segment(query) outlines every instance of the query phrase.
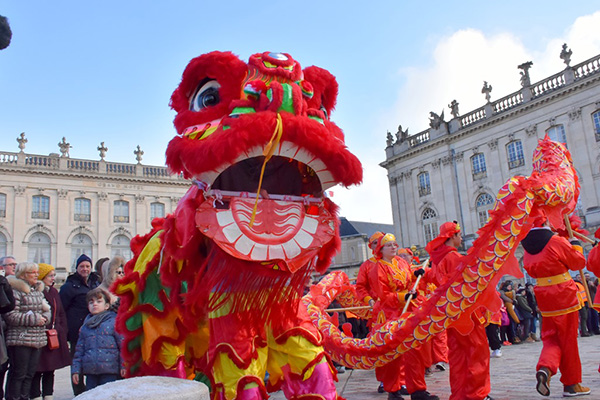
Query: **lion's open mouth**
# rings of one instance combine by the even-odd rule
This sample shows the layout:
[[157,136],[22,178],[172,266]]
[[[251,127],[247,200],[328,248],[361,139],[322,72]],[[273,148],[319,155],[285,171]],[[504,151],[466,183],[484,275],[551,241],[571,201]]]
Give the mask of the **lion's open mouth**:
[[324,243],[329,242],[334,234],[334,217],[322,206],[324,186],[320,178],[331,179],[331,175],[320,160],[295,146],[288,144],[280,145],[277,154],[266,163],[260,186],[260,199],[254,212],[254,205],[265,156],[258,155],[242,159],[220,171],[206,194],[207,199],[196,212],[196,223],[201,232],[210,237],[224,250],[237,258],[255,261],[282,260],[285,264],[278,267],[293,271],[315,255]]

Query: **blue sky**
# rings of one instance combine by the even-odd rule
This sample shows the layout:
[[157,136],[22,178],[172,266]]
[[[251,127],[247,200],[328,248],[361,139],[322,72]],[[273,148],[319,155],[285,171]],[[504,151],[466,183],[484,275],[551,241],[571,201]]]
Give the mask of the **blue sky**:
[[165,147],[173,135],[173,113],[168,106],[170,94],[177,85],[187,62],[197,55],[214,50],[231,50],[245,61],[253,52],[280,51],[289,53],[305,67],[313,64],[328,69],[337,77],[340,87],[337,109],[332,118],[345,131],[347,144],[360,158],[365,169],[365,183],[362,187],[336,190],[333,200],[341,205],[341,214],[353,220],[392,223],[386,172],[377,164],[385,159],[385,131],[395,132],[400,123],[414,134],[428,127],[428,111],[441,111],[454,97],[460,101],[462,114],[484,103],[480,90],[484,78],[494,86],[493,100],[518,89],[518,63],[533,60],[532,82],[559,71],[562,67],[558,54],[564,40],[573,50],[573,64],[600,53],[599,8],[597,2],[579,2],[576,7],[565,7],[565,2],[467,2],[439,2],[377,1],[367,3],[350,1],[309,1],[294,3],[223,1],[174,1],[170,2],[124,1],[0,1],[0,14],[8,17],[14,34],[10,47],[0,52],[0,135],[3,151],[18,151],[16,137],[23,131],[28,139],[26,152],[40,154],[58,152],[57,144],[63,136],[72,144],[71,157],[99,159],[97,148],[102,140],[108,148],[107,161],[135,162],[134,149],[139,144],[145,152],[143,164],[163,165]]

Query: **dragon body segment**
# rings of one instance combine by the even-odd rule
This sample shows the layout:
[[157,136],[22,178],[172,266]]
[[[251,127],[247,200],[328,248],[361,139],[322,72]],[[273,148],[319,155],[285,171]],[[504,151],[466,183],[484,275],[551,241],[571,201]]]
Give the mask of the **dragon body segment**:
[[336,361],[350,367],[368,369],[384,365],[408,350],[417,347],[451,325],[464,332],[469,332],[472,324],[469,315],[482,305],[490,311],[495,311],[499,305],[493,293],[500,277],[505,274],[521,276],[514,253],[517,246],[532,228],[532,217],[543,211],[555,228],[564,227],[563,215],[571,213],[574,209],[579,191],[578,181],[569,152],[563,144],[551,141],[547,137],[540,141],[533,155],[533,173],[530,177],[514,176],[499,190],[495,205],[485,226],[478,231],[478,237],[469,250],[466,258],[446,284],[438,287],[426,302],[413,312],[405,313],[399,321],[389,321],[364,339],[356,339],[338,330],[336,324],[323,310],[328,304],[327,300],[338,297],[342,305],[348,307],[357,305],[351,294],[353,289],[344,273],[337,272],[325,278],[303,298],[302,304],[325,337],[325,346]]
[[[323,310],[336,296],[343,305],[353,305],[355,297],[345,274],[329,274],[302,299],[305,284],[314,271],[323,273],[340,246],[337,207],[324,194],[330,186],[359,184],[363,176],[360,161],[345,148],[343,132],[329,119],[337,98],[337,84],[332,74],[318,67],[303,68],[289,54],[269,52],[252,55],[247,63],[228,52],[212,52],[193,59],[185,69],[181,82],[171,97],[171,105],[177,114],[174,123],[178,134],[167,146],[167,164],[171,170],[191,180],[191,187],[171,215],[153,221],[152,231],[131,241],[134,258],[125,266],[125,275],[113,288],[122,299],[116,325],[124,337],[124,357],[130,375],[166,375],[191,378],[200,373],[208,377],[213,398],[223,399],[267,397],[267,391],[282,388],[289,399],[310,396],[335,400],[335,371],[328,357],[358,368],[371,368],[384,364],[450,326],[465,324],[466,317],[476,306],[488,303],[486,291],[510,265],[514,248],[531,227],[527,217],[539,207],[561,215],[573,208],[578,186],[567,183],[573,176],[568,151],[549,140],[542,141],[536,155],[532,178],[514,178],[501,189],[490,221],[482,230],[466,261],[447,284],[437,289],[426,303],[400,320],[391,321],[362,340],[355,340],[340,332]],[[265,386],[264,378],[267,368],[270,376]]]

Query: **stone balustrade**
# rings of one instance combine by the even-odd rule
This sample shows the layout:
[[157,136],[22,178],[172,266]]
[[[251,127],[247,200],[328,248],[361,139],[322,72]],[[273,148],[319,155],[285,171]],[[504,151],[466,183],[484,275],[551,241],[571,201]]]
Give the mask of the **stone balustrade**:
[[575,79],[577,80],[598,72],[600,69],[600,55],[597,56],[582,63],[574,67],[573,68],[575,72]]
[[[558,73],[508,95],[495,101],[491,102],[462,116],[458,116],[449,122],[449,130],[446,132],[451,135],[461,130],[496,116],[531,101],[539,99],[557,90],[568,86],[575,83],[584,78],[600,72],[600,54],[594,57],[572,67],[568,67],[564,70]],[[392,146],[388,147],[389,154],[397,154],[423,144],[432,139],[430,134],[431,128],[410,136],[406,140],[409,146],[403,145],[399,140]],[[433,138],[438,138],[437,133]]]
[[461,122],[461,126],[464,127],[468,126],[479,121],[483,119],[485,119],[486,115],[485,111],[485,107],[481,107],[463,116],[459,117]]
[[42,155],[28,154],[23,152],[17,153],[12,152],[0,151],[0,169],[5,168],[34,168],[37,170],[52,170],[53,172],[78,173],[110,176],[119,177],[129,177],[164,180],[185,181],[182,176],[170,174],[166,167],[158,166],[146,166],[139,164],[132,164],[80,159],[75,159],[67,157],[61,157],[57,154],[52,154],[48,156]]
[[504,112],[519,105],[523,102],[523,97],[522,92],[516,92],[502,98],[492,103],[492,106],[494,115],[500,113]]
[[428,130],[421,132],[410,137],[409,139],[409,143],[410,147],[414,147],[429,141],[430,139],[430,135]]
[[531,86],[531,93],[533,98],[537,98],[563,86],[566,84],[565,79],[564,72],[561,72],[543,80]]

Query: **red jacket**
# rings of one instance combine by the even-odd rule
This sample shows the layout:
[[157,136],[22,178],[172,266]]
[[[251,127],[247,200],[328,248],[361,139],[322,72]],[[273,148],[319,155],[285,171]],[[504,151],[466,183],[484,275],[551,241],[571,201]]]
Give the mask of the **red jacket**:
[[523,261],[525,268],[530,276],[538,280],[534,290],[540,311],[543,316],[554,316],[567,314],[579,310],[581,305],[577,295],[578,290],[577,286],[570,276],[569,270],[576,271],[585,267],[586,261],[581,251],[581,247],[576,244],[572,245],[565,238],[555,235],[551,231],[544,229],[537,229],[531,231],[522,243],[525,250]]
[[370,279],[370,272],[372,268],[376,265],[377,261],[373,256],[367,260],[360,266],[356,282],[356,290],[359,301],[367,305],[371,299],[377,300],[376,295],[374,291],[374,286],[376,285],[376,281],[372,282]]

